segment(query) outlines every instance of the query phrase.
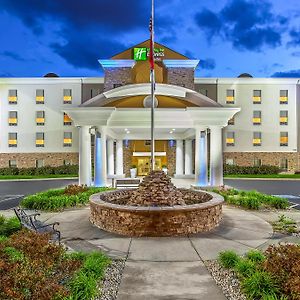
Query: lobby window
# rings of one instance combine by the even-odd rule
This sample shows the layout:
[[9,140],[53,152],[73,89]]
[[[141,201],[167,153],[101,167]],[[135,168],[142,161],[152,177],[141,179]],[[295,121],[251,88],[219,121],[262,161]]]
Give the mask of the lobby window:
[[260,104],[261,102],[261,90],[253,90],[253,103],[256,104]]
[[45,111],[37,111],[36,114],[36,125],[41,126],[45,125]]
[[280,90],[280,104],[288,104],[288,90]]
[[280,146],[288,146],[288,132],[280,132]]
[[72,125],[72,121],[70,117],[65,113],[64,114],[64,123],[63,121],[64,125],[68,126]]
[[261,111],[253,111],[253,120],[252,118],[253,125],[261,125]]
[[63,92],[63,103],[66,104],[71,104],[72,102],[72,90],[70,89],[64,89]]
[[8,146],[11,147],[17,147],[17,133],[8,133]]
[[72,132],[64,132],[64,136],[63,145],[65,147],[71,147],[72,145]]
[[38,159],[35,161],[36,167],[37,168],[45,167],[44,166],[44,160],[42,159]]
[[68,160],[64,160],[63,163],[66,167],[67,166],[72,165],[72,161],[67,159]]
[[117,88],[122,86],[122,84],[120,83],[115,83],[117,84],[113,84],[113,88]]
[[231,89],[228,89],[226,92],[226,103],[229,104],[234,104],[235,102],[235,91]]
[[235,165],[234,161],[235,160],[231,158],[227,158],[225,162],[227,166],[228,165],[232,165],[231,166]]
[[228,122],[228,125],[234,125],[235,124],[235,120],[233,116]]
[[283,171],[287,171],[288,169],[288,159],[284,158],[282,158],[281,160],[280,158],[279,168]]
[[17,104],[18,98],[17,94],[17,90],[9,90],[8,93],[8,100],[9,104]]
[[44,94],[44,90],[42,89],[37,89],[36,92],[36,104],[44,104],[44,97],[45,99]]
[[226,143],[227,146],[234,146],[235,142],[235,133],[233,132],[227,132]]
[[9,160],[9,168],[17,168],[17,161],[15,160]]
[[288,111],[280,111],[280,125],[288,125]]
[[253,146],[261,146],[262,137],[262,133],[260,132],[254,132],[253,135]]
[[99,88],[92,88],[91,91],[91,98],[92,98],[100,94],[101,93]]
[[262,160],[258,158],[254,158],[253,162],[253,166],[256,167],[260,167],[262,164]]
[[200,91],[200,94],[207,96],[208,96],[208,90],[206,89],[200,89],[199,93]]
[[45,142],[44,139],[44,133],[42,132],[37,132],[36,135],[36,147],[44,147]]
[[9,115],[8,122],[9,126],[16,126],[18,123],[18,115],[17,111],[9,111]]

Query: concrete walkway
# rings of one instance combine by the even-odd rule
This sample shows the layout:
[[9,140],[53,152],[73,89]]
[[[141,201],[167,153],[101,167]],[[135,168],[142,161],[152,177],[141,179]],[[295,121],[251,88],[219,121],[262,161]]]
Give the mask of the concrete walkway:
[[264,248],[269,244],[278,241],[274,239],[271,225],[258,215],[245,211],[224,206],[223,219],[220,226],[212,232],[176,238],[131,238],[105,232],[91,225],[89,221],[89,208],[66,211],[61,213],[42,214],[42,218],[50,222],[59,221],[63,239],[66,244],[75,250],[89,251],[94,250],[102,250],[113,258],[119,258],[127,260],[118,296],[119,300],[156,300],[175,299],[220,300],[225,298],[221,291],[212,278],[204,265],[205,260],[216,259],[220,251],[231,249],[242,255],[253,248]]

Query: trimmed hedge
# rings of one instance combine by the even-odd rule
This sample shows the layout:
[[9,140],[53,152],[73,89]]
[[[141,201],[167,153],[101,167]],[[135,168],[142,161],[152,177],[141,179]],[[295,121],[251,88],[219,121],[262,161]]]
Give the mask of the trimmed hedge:
[[48,166],[37,168],[0,168],[0,175],[49,175],[68,174],[73,175],[78,174],[79,169],[78,165],[61,165],[63,166],[54,167]]
[[228,164],[224,165],[224,175],[247,174],[246,175],[252,174],[255,175],[268,175],[279,174],[280,172],[281,171],[279,167],[275,166],[264,165],[258,167],[246,166],[226,165]]

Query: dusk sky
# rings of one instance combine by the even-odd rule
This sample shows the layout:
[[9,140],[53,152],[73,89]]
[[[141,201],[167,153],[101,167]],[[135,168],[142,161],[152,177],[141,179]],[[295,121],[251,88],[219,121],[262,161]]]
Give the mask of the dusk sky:
[[[102,71],[96,59],[109,57],[149,38],[150,0],[4,0],[0,0],[0,77],[39,77],[49,72],[54,72],[62,76],[102,76]],[[201,77],[235,77],[244,72],[250,73],[255,77],[300,77],[300,0],[294,0],[182,0],[156,0],[156,33],[155,40],[191,58],[196,58],[202,60],[196,74]]]

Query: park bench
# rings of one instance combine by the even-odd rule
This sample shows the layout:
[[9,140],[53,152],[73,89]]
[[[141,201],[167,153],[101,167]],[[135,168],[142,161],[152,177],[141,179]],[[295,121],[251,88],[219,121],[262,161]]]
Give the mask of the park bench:
[[50,223],[52,224],[47,224],[39,220],[37,220],[37,216],[41,214],[37,213],[28,214],[24,209],[17,207],[18,208],[14,208],[15,213],[21,224],[21,226],[38,233],[48,233],[52,234],[50,240],[56,242],[60,243],[61,234],[60,231],[55,228],[55,226],[60,224],[58,222]]
[[140,183],[140,179],[138,178],[130,178],[126,179],[124,178],[122,179],[116,179],[115,182],[115,186],[117,189],[120,188],[136,188],[138,187]]

